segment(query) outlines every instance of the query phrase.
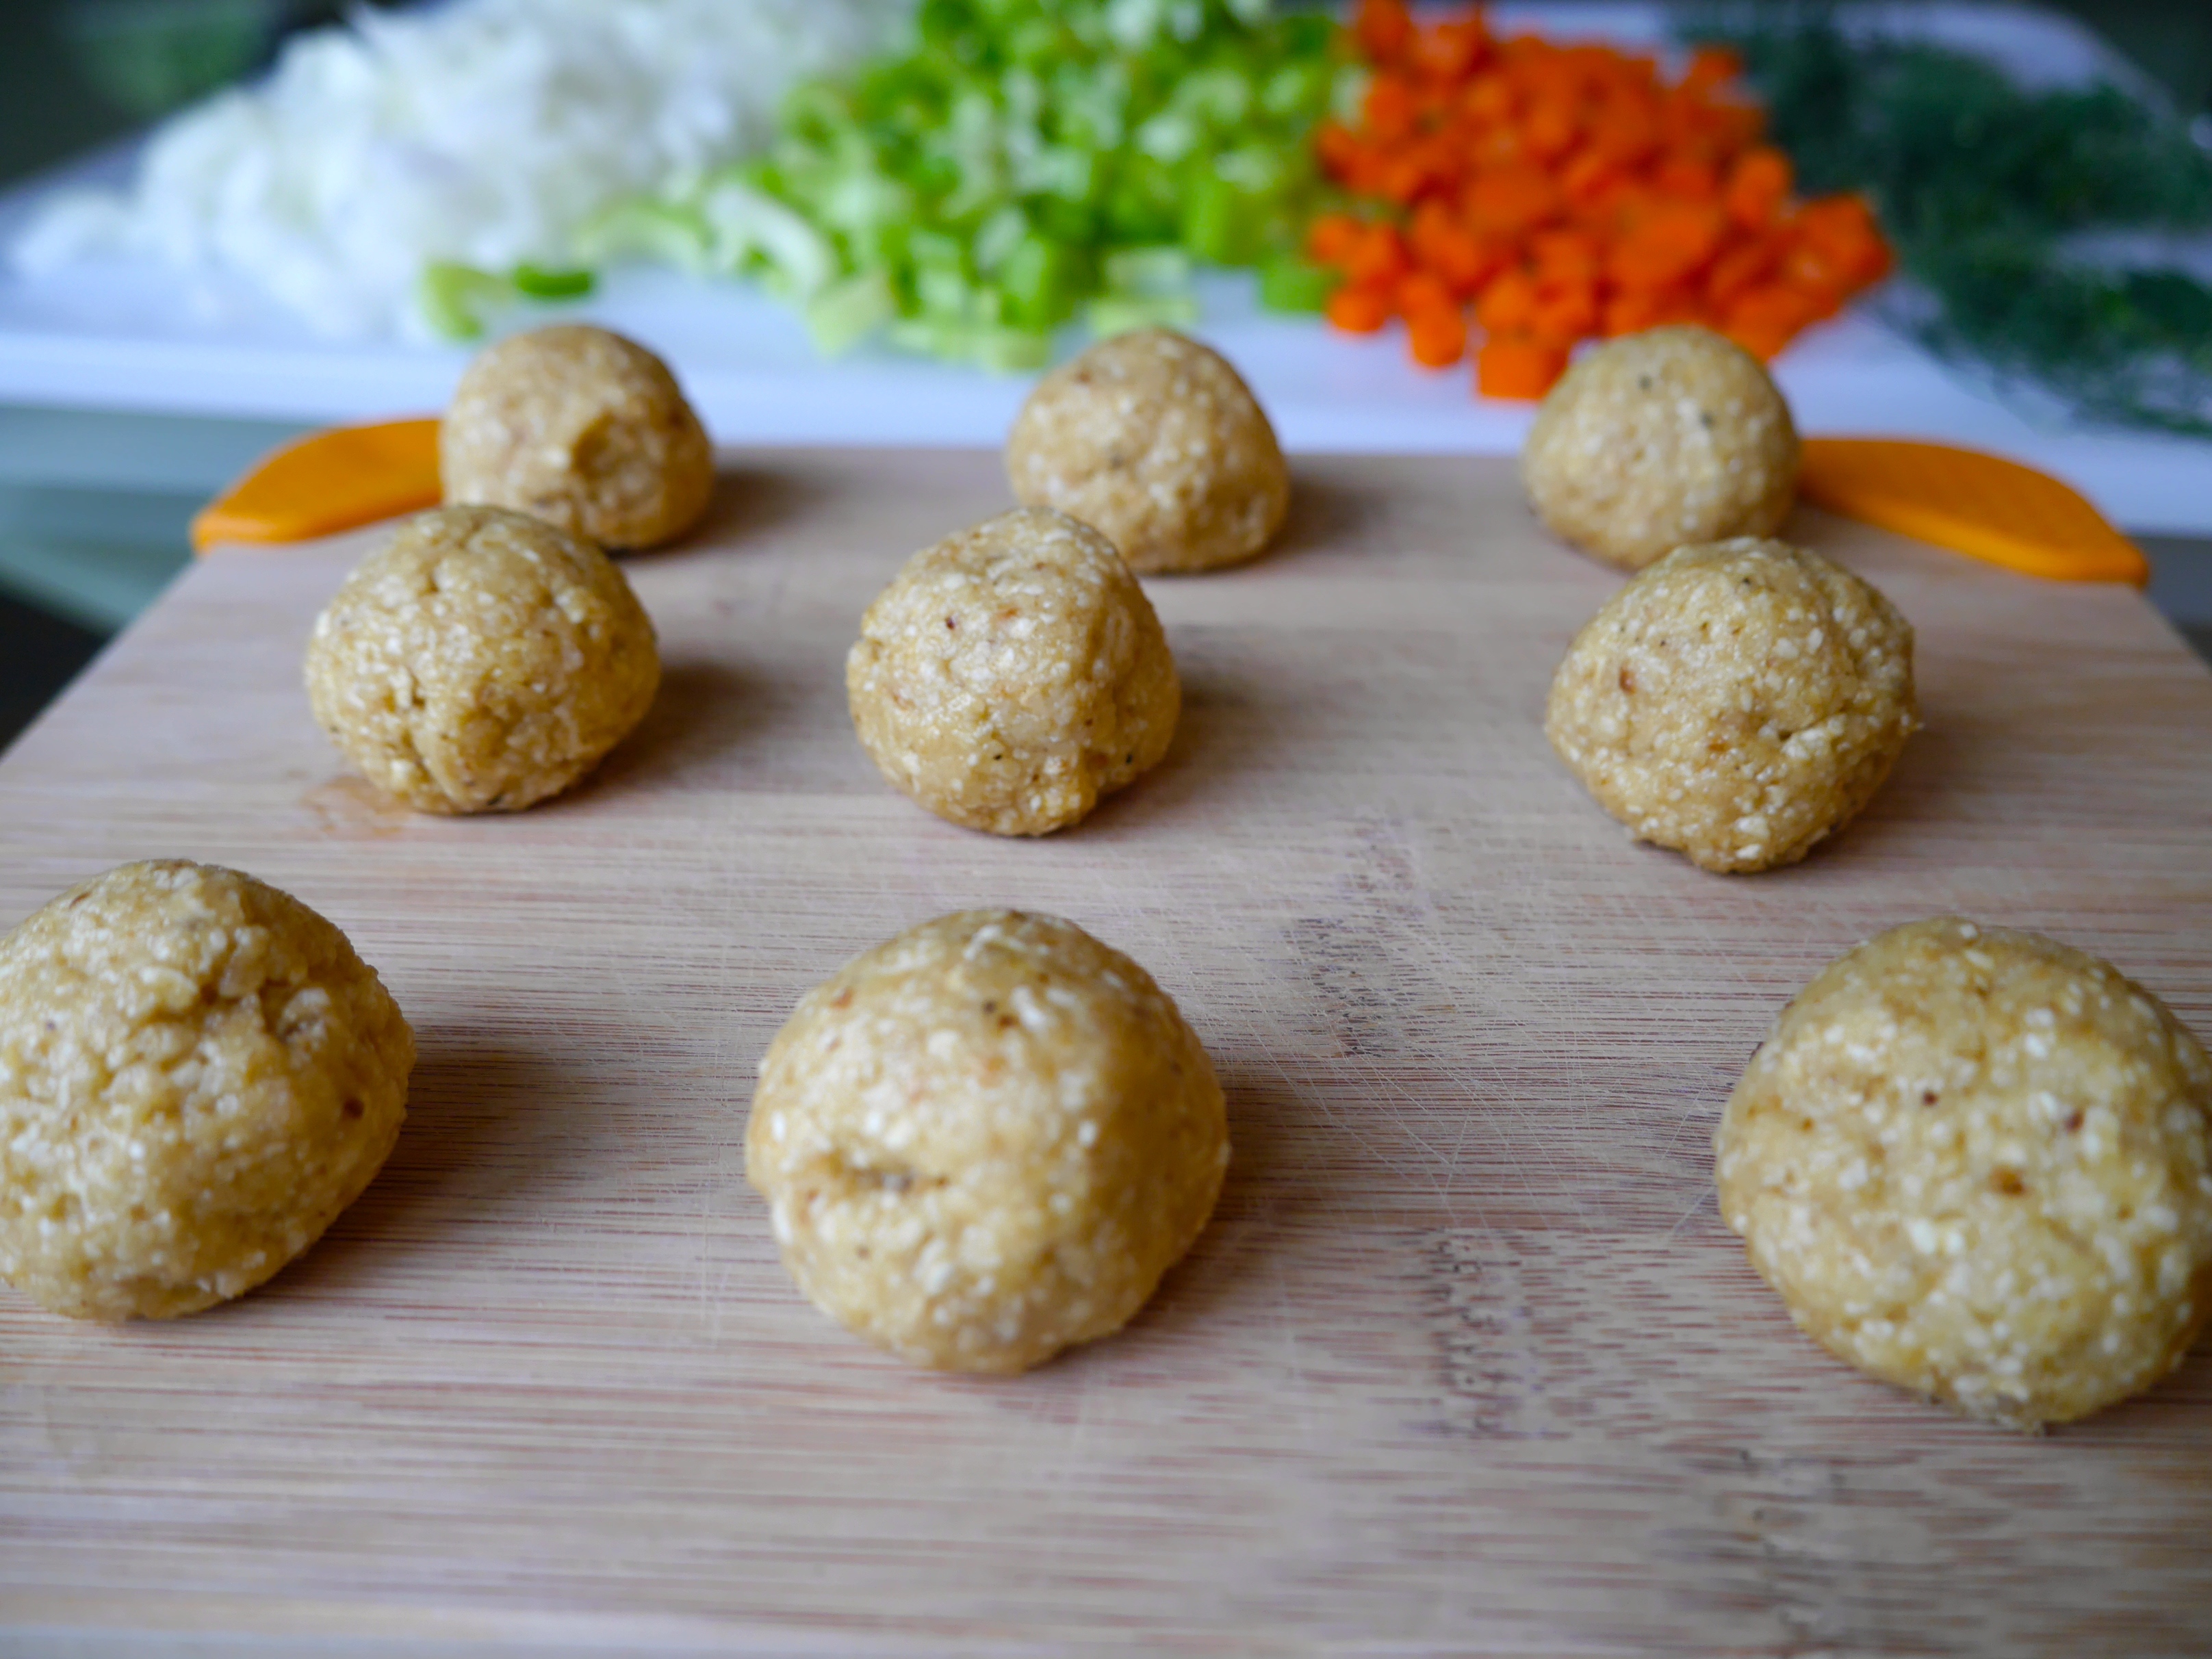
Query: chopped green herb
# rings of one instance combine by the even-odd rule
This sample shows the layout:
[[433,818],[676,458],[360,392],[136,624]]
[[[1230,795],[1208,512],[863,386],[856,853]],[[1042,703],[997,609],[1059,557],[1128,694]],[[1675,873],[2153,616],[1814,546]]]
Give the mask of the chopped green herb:
[[2199,232],[2212,225],[2212,162],[2178,119],[2111,86],[2027,91],[1980,59],[1922,42],[1846,38],[1820,7],[1747,28],[1692,31],[1736,46],[1771,111],[1774,138],[1791,154],[1806,191],[1863,190],[1873,198],[1919,293],[1900,295],[1887,313],[1933,349],[2008,386],[2040,387],[2088,418],[2212,435],[2212,288],[2181,268],[2136,268],[2092,256],[2099,232]]

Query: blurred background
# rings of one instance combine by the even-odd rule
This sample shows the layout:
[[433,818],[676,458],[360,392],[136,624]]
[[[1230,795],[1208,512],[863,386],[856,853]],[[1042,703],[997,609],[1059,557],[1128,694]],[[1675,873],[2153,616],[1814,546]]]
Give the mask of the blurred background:
[[[295,428],[266,422],[80,414],[0,407],[0,748],[185,561],[187,519],[210,494]],[[268,64],[287,35],[332,21],[351,8],[334,0],[0,0],[0,188],[126,137],[169,111]],[[2166,88],[2179,108],[2212,125],[2212,0],[2044,0],[2095,28]],[[2212,546],[2145,542],[2160,574],[2152,595],[2185,621],[2199,648],[2212,655]]]

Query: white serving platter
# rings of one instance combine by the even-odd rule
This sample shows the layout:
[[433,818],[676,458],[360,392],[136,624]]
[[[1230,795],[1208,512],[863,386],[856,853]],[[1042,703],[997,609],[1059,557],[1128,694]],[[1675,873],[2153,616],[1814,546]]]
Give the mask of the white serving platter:
[[[173,272],[118,260],[33,279],[0,270],[0,401],[81,408],[337,422],[441,408],[467,357],[464,349],[387,340],[322,339],[253,291],[185,281]],[[786,307],[749,288],[638,268],[612,271],[587,302],[537,309],[516,325],[559,315],[589,315],[642,339],[671,359],[719,440],[728,444],[985,445],[998,442],[1029,381],[871,350],[825,363]],[[1807,334],[1779,361],[1777,373],[1808,433],[1923,437],[1990,449],[2067,478],[2124,528],[2146,534],[2212,535],[2212,442],[2039,421],[1951,370],[1870,315],[1856,311]],[[1226,275],[1202,284],[1200,331],[1239,365],[1272,413],[1288,447],[1304,452],[1500,453],[1516,448],[1529,407],[1474,398],[1465,368],[1430,373],[1411,364],[1397,331],[1363,340],[1258,309],[1249,278]],[[2034,83],[2109,77],[2141,88],[2142,78],[2078,23],[2024,6],[1857,7],[1853,27],[1906,28],[1981,52]],[[1651,5],[1607,3],[1497,8],[1500,30],[1537,26],[1550,35],[1648,44],[1665,40],[1663,15]],[[128,173],[128,146],[0,198],[0,244],[56,188]]]

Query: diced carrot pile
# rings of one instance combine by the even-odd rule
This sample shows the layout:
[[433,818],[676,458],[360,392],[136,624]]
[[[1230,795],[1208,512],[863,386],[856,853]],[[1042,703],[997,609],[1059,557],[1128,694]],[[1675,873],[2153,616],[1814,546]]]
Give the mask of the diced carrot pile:
[[1893,255],[1867,203],[1854,195],[1797,200],[1790,158],[1761,141],[1764,113],[1742,89],[1733,54],[1703,49],[1670,84],[1654,58],[1594,44],[1556,45],[1532,34],[1493,40],[1480,7],[1438,21],[1416,22],[1401,0],[1364,0],[1350,31],[1375,71],[1358,125],[1324,124],[1316,138],[1322,164],[1340,185],[1376,201],[1372,214],[1329,213],[1310,226],[1308,252],[1344,275],[1327,315],[1339,329],[1370,334],[1402,318],[1414,360],[1438,369],[1459,362],[1476,337],[1476,386],[1486,397],[1537,398],[1559,378],[1576,343],[1682,321],[1717,327],[1765,360],[1890,270]]

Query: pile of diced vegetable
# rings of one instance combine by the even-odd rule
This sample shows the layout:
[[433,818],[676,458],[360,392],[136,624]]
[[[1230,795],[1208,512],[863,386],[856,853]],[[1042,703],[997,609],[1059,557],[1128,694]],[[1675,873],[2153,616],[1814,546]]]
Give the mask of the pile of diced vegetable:
[[1055,331],[1078,319],[1104,333],[1138,323],[1191,321],[1194,265],[1273,266],[1267,284],[1274,297],[1317,307],[1328,286],[1295,252],[1324,190],[1310,136],[1333,106],[1354,105],[1363,75],[1340,51],[1335,22],[1317,12],[1275,13],[1261,0],[924,0],[908,49],[866,65],[854,77],[807,84],[792,97],[768,155],[705,177],[691,191],[627,205],[595,228],[595,252],[644,252],[705,271],[752,275],[799,304],[819,346],[836,353],[880,331],[905,348],[1000,368],[1030,368],[1048,360]]
[[1461,360],[1477,326],[1477,386],[1488,396],[1537,398],[1560,375],[1577,342],[1679,321],[1708,324],[1766,359],[1890,270],[1892,254],[1866,202],[1850,194],[1798,202],[1789,156],[1759,142],[1765,112],[1742,89],[1733,53],[1703,50],[1670,82],[1655,58],[1599,45],[1557,46],[1533,35],[1493,40],[1480,10],[1418,23],[1401,0],[1364,0],[1352,30],[1374,73],[1355,122],[1324,125],[1317,140],[1328,172],[1366,205],[1318,217],[1309,234],[1311,254],[1342,273],[1327,310],[1338,328],[1370,333],[1402,317],[1415,361],[1438,368]]
[[[753,276],[799,305],[819,347],[835,354],[874,337],[923,354],[1011,371],[1042,366],[1067,324],[1097,331],[1195,319],[1193,274],[1199,266],[1257,267],[1263,304],[1325,313],[1340,330],[1373,333],[1401,318],[1414,360],[1443,369],[1474,350],[1478,390],[1506,398],[1540,397],[1580,341],[1681,320],[1708,323],[1766,358],[1890,269],[1891,252],[1865,201],[1848,194],[1800,202],[1789,157],[1760,140],[1765,121],[1727,52],[1704,50],[1671,78],[1654,55],[1491,33],[1480,9],[1417,21],[1401,0],[1364,0],[1351,21],[1255,0],[923,0],[903,45],[845,76],[806,82],[787,101],[769,152],[603,216],[583,240],[589,261],[640,253],[704,273]],[[549,291],[562,273],[526,273],[525,291]]]

